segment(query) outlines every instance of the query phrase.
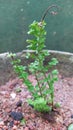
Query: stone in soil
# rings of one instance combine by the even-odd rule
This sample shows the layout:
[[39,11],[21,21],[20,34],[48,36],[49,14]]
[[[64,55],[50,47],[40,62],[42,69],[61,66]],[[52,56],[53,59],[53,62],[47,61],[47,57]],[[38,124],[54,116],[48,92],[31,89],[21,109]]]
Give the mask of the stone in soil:
[[73,118],[73,113],[71,116],[72,120]]
[[9,126],[12,127],[13,127],[14,123],[14,121],[10,121]]
[[21,112],[17,112],[13,111],[10,113],[10,115],[13,119],[14,120],[20,121],[23,117],[23,114]]
[[22,106],[22,100],[19,100],[16,104],[17,108],[18,107]]
[[28,126],[27,128],[26,126],[24,130],[29,130]]
[[13,130],[19,130],[16,128],[18,127],[14,125],[12,129]]

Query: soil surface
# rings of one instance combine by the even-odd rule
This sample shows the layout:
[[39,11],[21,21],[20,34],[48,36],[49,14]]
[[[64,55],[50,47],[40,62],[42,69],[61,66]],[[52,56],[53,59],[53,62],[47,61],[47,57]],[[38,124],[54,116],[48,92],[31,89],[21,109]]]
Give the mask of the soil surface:
[[[4,85],[0,86],[0,130],[67,130],[68,125],[71,123],[73,123],[73,78],[67,77],[65,77],[61,75],[59,75],[59,79],[58,82],[55,83],[55,102],[59,102],[60,104],[60,108],[57,108],[56,111],[52,111],[51,113],[45,114],[44,115],[38,112],[37,112],[27,103],[27,99],[31,98],[31,94],[28,92],[27,87],[21,82],[23,81],[17,78],[13,79],[11,79]],[[35,84],[36,81],[32,75],[29,76],[29,77],[31,81]],[[20,120],[23,119],[22,121]]]

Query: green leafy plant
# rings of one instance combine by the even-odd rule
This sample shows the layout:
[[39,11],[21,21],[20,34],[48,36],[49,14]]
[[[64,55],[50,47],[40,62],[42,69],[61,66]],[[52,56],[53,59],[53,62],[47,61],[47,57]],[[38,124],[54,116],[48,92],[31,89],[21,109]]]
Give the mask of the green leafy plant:
[[[34,21],[29,27],[28,35],[32,35],[32,39],[28,39],[27,41],[28,45],[27,46],[28,50],[32,50],[33,50],[32,54],[30,51],[28,53],[27,51],[26,58],[29,60],[31,57],[33,60],[33,62],[32,62],[26,66],[20,65],[20,59],[17,59],[17,60],[14,58],[15,56],[11,54],[12,59],[13,63],[13,66],[16,73],[18,73],[19,77],[19,78],[23,79],[24,84],[26,85],[28,89],[32,94],[32,99],[28,100],[28,103],[33,106],[35,110],[42,112],[45,112],[52,111],[54,106],[54,82],[58,80],[58,70],[56,69],[52,69],[58,62],[56,58],[52,58],[47,64],[48,65],[44,65],[45,59],[46,57],[50,55],[48,51],[49,50],[45,50],[45,39],[46,33],[45,28],[46,24],[43,19],[43,21],[40,22]],[[35,85],[30,81],[28,77],[29,76],[29,72],[28,74],[27,69],[35,77],[36,81],[37,81]],[[48,71],[51,70],[50,72]]]
[[[29,103],[29,104],[33,105],[35,109],[42,112],[46,112],[52,110],[54,105],[54,82],[58,80],[57,74],[58,76],[58,71],[55,69],[50,72],[48,72],[51,68],[57,64],[58,62],[56,58],[52,58],[51,61],[48,62],[47,65],[44,65],[45,58],[50,55],[48,51],[49,50],[44,50],[45,46],[45,37],[46,33],[45,28],[46,23],[44,21],[40,23],[35,21],[28,27],[30,28],[28,34],[29,34],[33,35],[33,39],[29,39],[27,40],[28,44],[27,48],[30,50],[34,50],[34,52],[33,53],[29,52],[26,54],[26,58],[32,58],[33,60],[33,62],[32,62],[27,66],[20,65],[20,61],[18,58],[17,60],[13,58],[13,65],[15,70],[18,74],[21,79],[23,79],[23,81],[28,88],[28,90],[32,93],[32,97],[34,97],[28,101]],[[37,82],[36,85],[33,86],[32,82],[28,79],[29,73],[25,70],[28,69],[31,74],[34,75]]]

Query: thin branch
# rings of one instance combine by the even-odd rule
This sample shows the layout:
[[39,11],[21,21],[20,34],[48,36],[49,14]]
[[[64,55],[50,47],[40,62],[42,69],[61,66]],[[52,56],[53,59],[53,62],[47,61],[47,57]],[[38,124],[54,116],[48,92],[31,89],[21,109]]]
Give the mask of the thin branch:
[[45,18],[50,9],[55,7],[56,8],[58,9],[59,7],[56,5],[51,5],[53,6],[49,6],[44,13],[41,19],[41,23]]
[[42,97],[42,93],[41,88],[38,77],[36,71],[35,73],[35,78],[36,78],[39,89],[41,97]]

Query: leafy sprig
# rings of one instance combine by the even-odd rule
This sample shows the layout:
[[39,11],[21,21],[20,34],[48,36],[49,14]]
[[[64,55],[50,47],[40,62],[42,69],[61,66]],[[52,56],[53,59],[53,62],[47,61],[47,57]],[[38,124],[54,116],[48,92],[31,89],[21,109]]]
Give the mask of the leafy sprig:
[[[54,69],[52,69],[58,62],[56,58],[52,58],[51,61],[48,62],[47,65],[44,65],[45,58],[50,55],[48,51],[49,50],[45,50],[45,39],[46,33],[45,29],[46,23],[44,21],[40,22],[35,21],[29,26],[29,30],[28,34],[33,36],[33,38],[32,39],[28,39],[27,42],[28,43],[27,48],[30,50],[34,50],[34,52],[32,53],[30,52],[26,54],[26,58],[29,60],[31,57],[33,60],[33,62],[32,62],[26,66],[20,65],[20,61],[18,58],[17,61],[14,57],[12,60],[13,62],[13,66],[16,73],[18,73],[19,77],[19,78],[23,79],[24,84],[26,85],[28,89],[32,94],[32,99],[31,99],[27,102],[32,105],[33,105],[34,109],[41,112],[47,112],[52,110],[54,106],[54,82],[58,80],[58,70]],[[29,73],[27,72],[27,68],[31,74],[34,75],[35,78],[37,82],[36,81],[36,85],[32,85],[34,84],[28,79]],[[51,70],[51,72],[48,71]]]

